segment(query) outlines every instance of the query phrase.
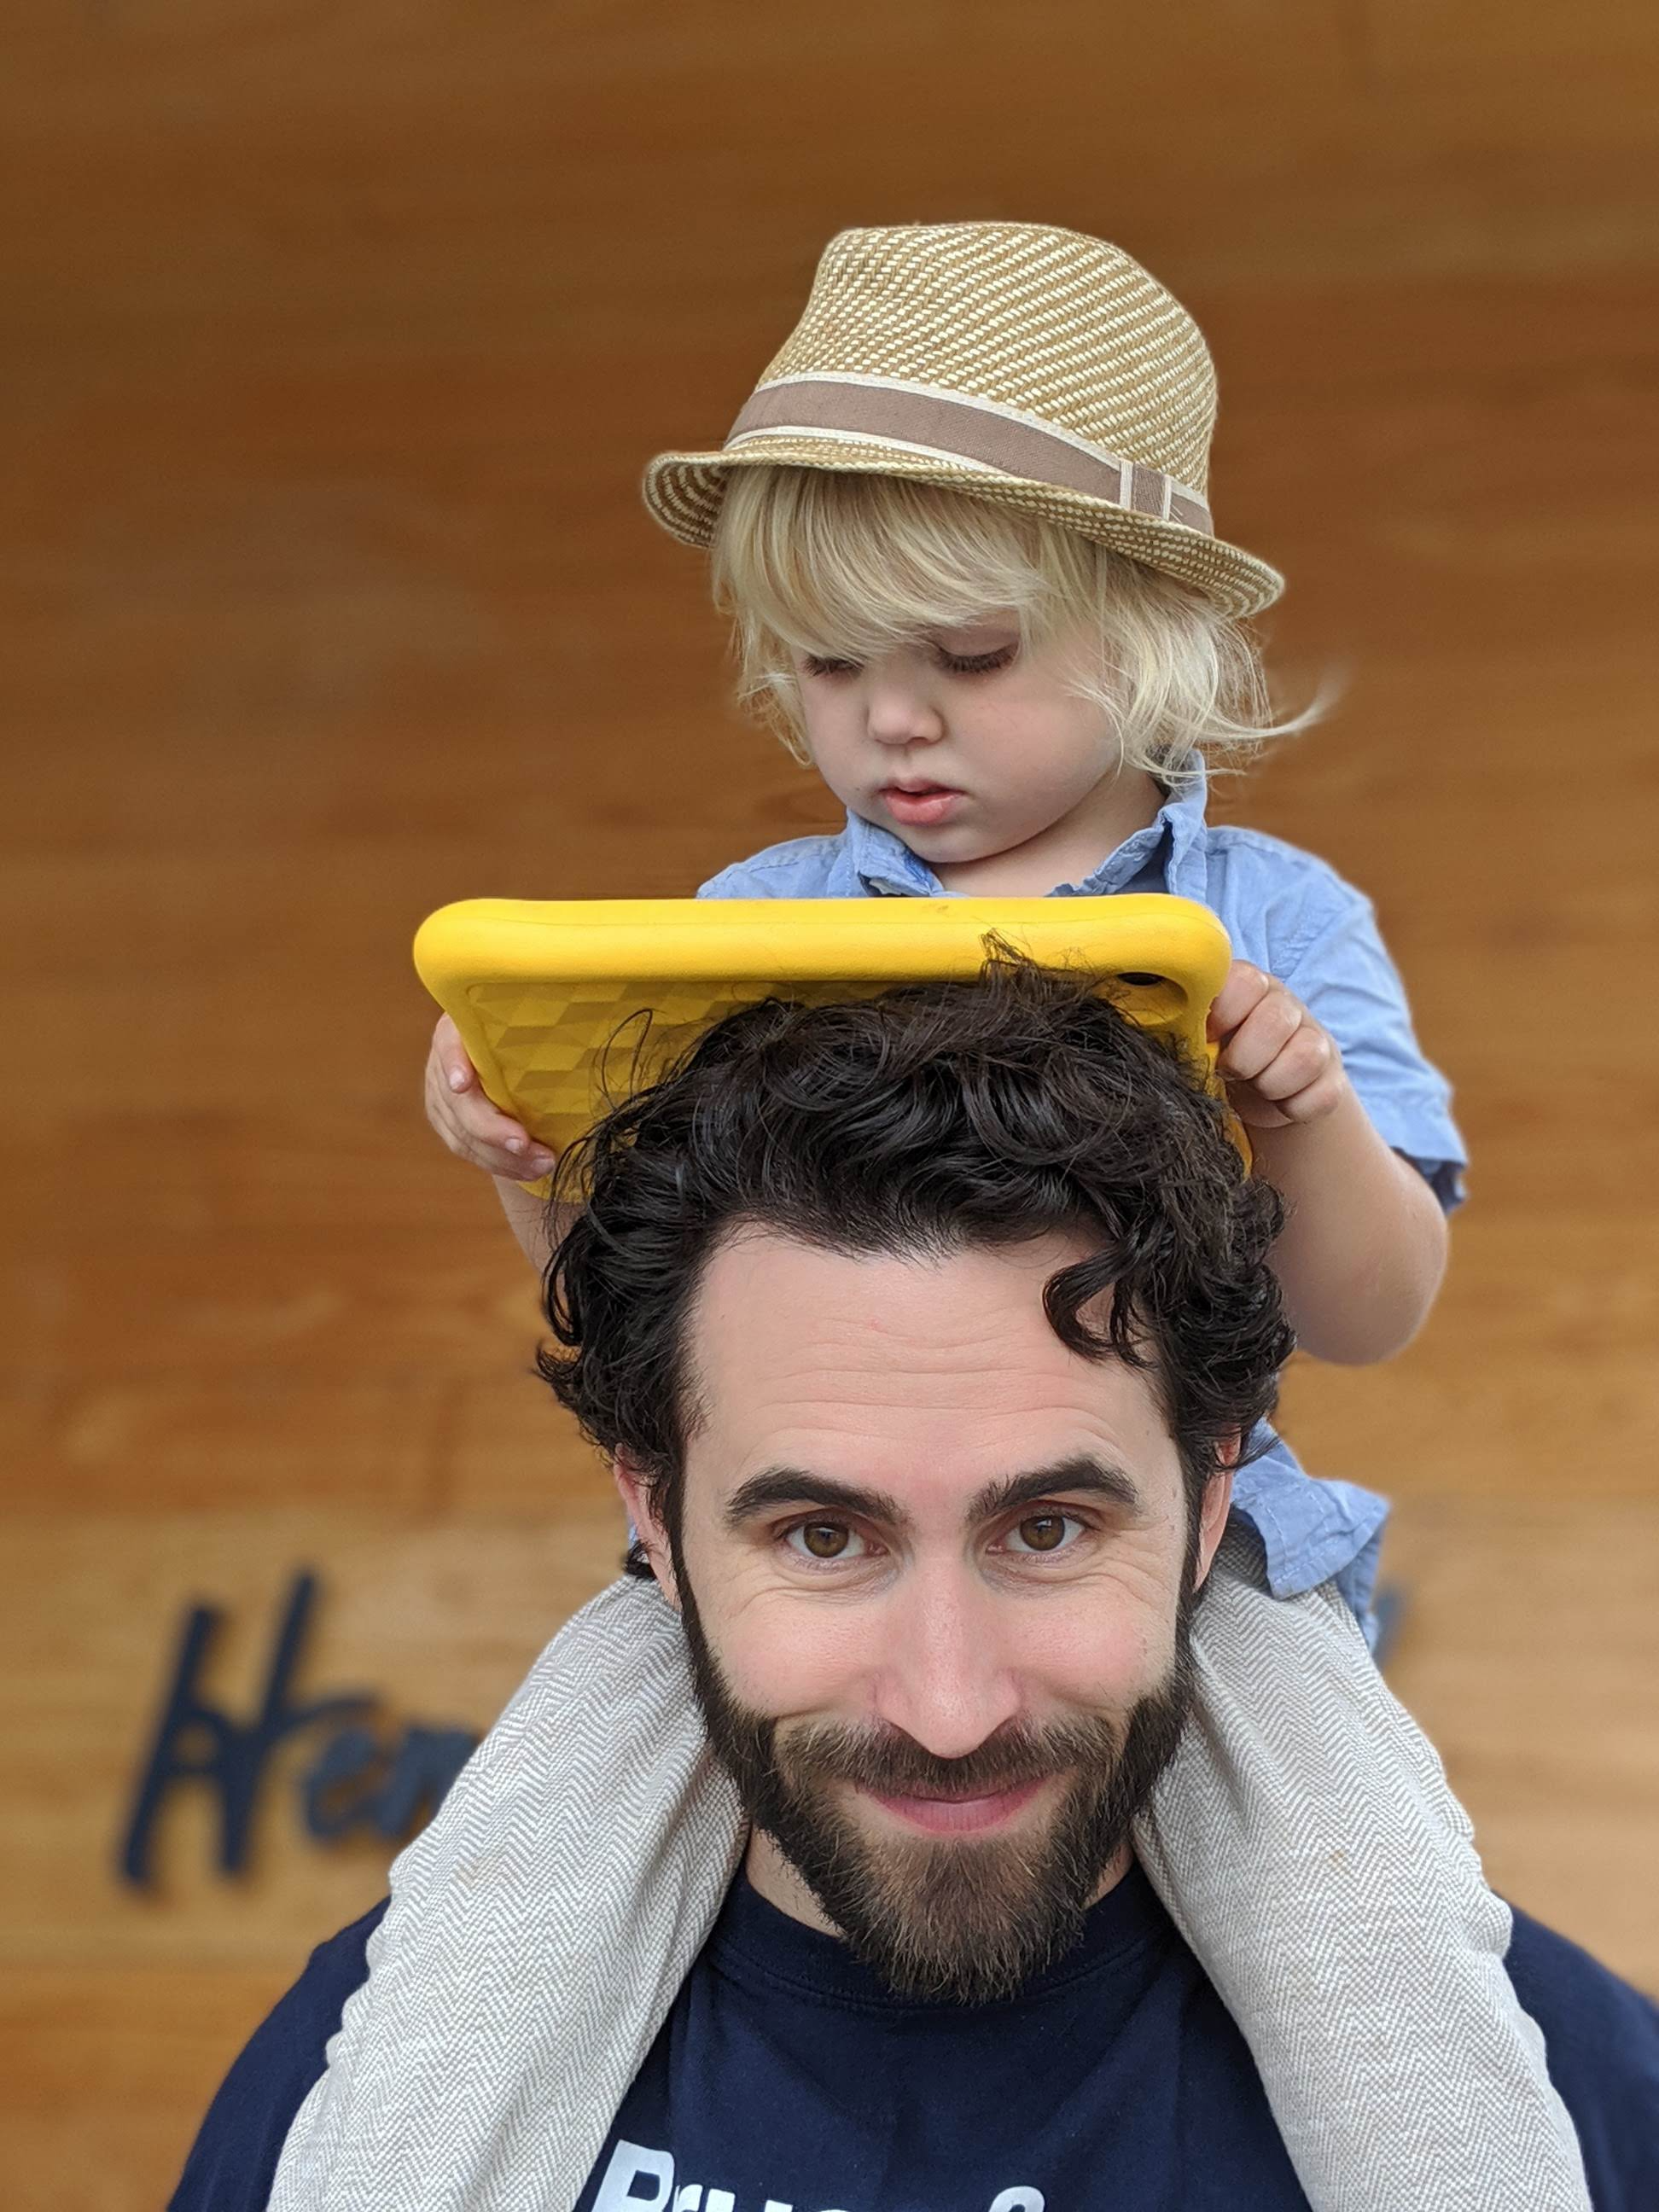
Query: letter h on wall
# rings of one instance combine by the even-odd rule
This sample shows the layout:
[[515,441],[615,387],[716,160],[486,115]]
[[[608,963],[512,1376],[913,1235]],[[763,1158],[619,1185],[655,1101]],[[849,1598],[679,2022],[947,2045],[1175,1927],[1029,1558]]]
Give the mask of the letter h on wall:
[[252,1724],[242,1727],[206,1702],[198,1689],[210,1649],[223,1618],[220,1609],[198,1605],[186,1616],[170,1688],[137,1790],[122,1853],[121,1871],[126,1881],[143,1886],[149,1881],[153,1832],[164,1800],[177,1783],[204,1782],[217,1792],[220,1809],[219,1868],[227,1874],[240,1872],[246,1863],[253,1813],[264,1769],[281,1741],[322,1719],[370,1711],[378,1701],[369,1693],[342,1693],[301,1705],[289,1704],[289,1692],[317,1588],[315,1576],[301,1572],[294,1582],[276,1645],[260,1708]]

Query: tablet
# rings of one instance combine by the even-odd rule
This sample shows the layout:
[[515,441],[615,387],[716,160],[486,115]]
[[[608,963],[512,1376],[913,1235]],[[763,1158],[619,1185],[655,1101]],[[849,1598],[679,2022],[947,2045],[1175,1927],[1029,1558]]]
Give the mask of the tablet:
[[1224,927],[1206,907],[1170,896],[1133,895],[1071,898],[874,898],[865,900],[467,901],[447,906],[425,921],[414,943],[420,979],[454,1022],[489,1097],[551,1149],[564,1150],[621,1097],[651,1080],[704,1030],[733,1009],[772,996],[809,1004],[868,996],[908,981],[973,980],[998,942],[1045,965],[1089,970],[1133,1020],[1179,1040],[1195,1064],[1214,1066],[1205,1018],[1226,975],[1231,952]]

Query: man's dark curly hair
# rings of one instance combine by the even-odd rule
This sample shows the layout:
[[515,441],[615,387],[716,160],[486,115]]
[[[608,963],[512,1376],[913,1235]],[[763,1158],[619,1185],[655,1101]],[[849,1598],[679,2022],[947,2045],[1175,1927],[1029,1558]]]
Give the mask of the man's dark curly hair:
[[684,1447],[696,1413],[686,1370],[688,1322],[704,1266],[720,1241],[755,1225],[843,1255],[938,1255],[1072,1231],[1092,1249],[1048,1279],[1042,1304],[1054,1333],[1076,1353],[1145,1366],[1158,1389],[1186,1476],[1190,1518],[1224,1445],[1270,1413],[1292,1340],[1268,1256],[1283,1218],[1277,1194],[1248,1174],[1226,1131],[1223,1108],[1175,1049],[1131,1023],[1084,977],[997,954],[976,981],[906,985],[863,1000],[809,1007],[769,1000],[715,1024],[667,1073],[609,1113],[562,1162],[554,1203],[583,1209],[553,1254],[544,1285],[546,1316],[558,1346],[538,1354],[540,1372],[602,1451],[624,1454],[653,1486],[664,1525],[677,1532]]

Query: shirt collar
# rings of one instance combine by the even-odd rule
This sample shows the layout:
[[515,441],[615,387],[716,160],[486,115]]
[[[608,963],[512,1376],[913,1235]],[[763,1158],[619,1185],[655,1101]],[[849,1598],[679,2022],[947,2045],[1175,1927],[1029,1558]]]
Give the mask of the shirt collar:
[[849,810],[847,816],[846,836],[848,854],[861,890],[869,896],[948,896],[935,874],[891,831],[872,823]]
[[[1100,896],[1158,884],[1168,893],[1203,901],[1208,890],[1204,846],[1206,829],[1207,779],[1201,760],[1197,760],[1170,791],[1154,821],[1124,841],[1080,882],[1058,884],[1049,896]],[[849,811],[845,832],[848,855],[861,890],[869,896],[950,896],[933,870],[890,831]]]
[[[843,1938],[800,1923],[762,1897],[741,1866],[732,1881],[704,1955],[746,1987],[784,1988],[793,1998],[855,2004],[863,2012],[933,2013],[967,2023],[973,2016],[954,1999],[898,1996],[851,1953]],[[1041,1971],[1011,1997],[991,2000],[981,2014],[988,2021],[1007,2016],[1011,2008],[1055,2000],[1081,1979],[1109,1972],[1121,1975],[1127,1961],[1152,1942],[1167,1947],[1179,1939],[1140,1863],[1133,1862],[1115,1886],[1089,1908],[1070,1950]]]

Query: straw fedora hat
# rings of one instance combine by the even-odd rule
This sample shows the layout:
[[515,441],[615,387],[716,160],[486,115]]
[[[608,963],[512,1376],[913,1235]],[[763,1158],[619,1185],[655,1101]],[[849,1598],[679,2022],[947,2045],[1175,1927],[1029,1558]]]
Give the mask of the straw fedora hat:
[[731,470],[769,465],[910,477],[1042,516],[1189,584],[1236,617],[1256,612],[1279,595],[1283,580],[1271,566],[1215,536],[1207,499],[1208,453],[1216,411],[1215,372],[1193,317],[1133,258],[1113,245],[1054,227],[996,222],[852,229],[834,237],[822,256],[803,318],[747,400],[719,452],[662,453],[648,465],[642,489],[649,511],[678,539],[708,544]]

